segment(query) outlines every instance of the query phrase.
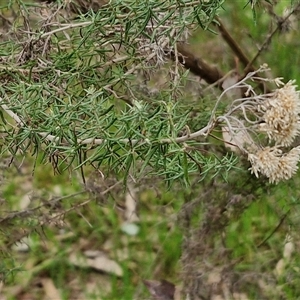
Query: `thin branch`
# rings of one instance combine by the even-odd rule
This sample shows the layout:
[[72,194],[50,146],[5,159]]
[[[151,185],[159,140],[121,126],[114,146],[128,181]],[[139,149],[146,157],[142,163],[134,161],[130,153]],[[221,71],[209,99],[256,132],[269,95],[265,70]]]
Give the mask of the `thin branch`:
[[252,66],[257,59],[260,55],[267,47],[270,43],[275,34],[279,31],[282,26],[290,17],[293,14],[300,8],[300,4],[298,4],[288,15],[278,22],[277,26],[276,27],[268,36],[256,54],[251,61],[249,61],[244,70],[244,72],[245,74],[252,70]]
[[[25,216],[29,216],[30,214],[35,212],[46,206],[51,205],[49,204],[54,205],[54,204],[73,197],[87,193],[86,189],[78,192],[49,200],[44,203],[33,208],[18,211],[9,213],[8,215],[1,218],[0,219],[0,223],[4,223],[5,221],[13,219],[17,217]],[[123,182],[124,181],[120,180],[119,181],[108,187],[108,188],[99,194],[103,196],[110,192],[112,190]],[[71,207],[68,211],[70,211],[82,206],[83,206],[92,201],[93,200],[92,198],[84,202],[82,202],[74,207]],[[60,216],[61,215],[57,215],[53,217],[48,219],[49,220],[55,219],[56,218]],[[63,213],[64,215],[67,211],[64,211]]]
[[[20,125],[20,126],[24,126],[25,125],[21,119],[20,119],[18,115],[17,115],[9,109],[7,105],[5,104],[1,104],[1,106],[6,113],[12,118],[16,121],[16,123]],[[2,100],[4,99],[0,98],[0,102],[4,101]]]
[[[44,38],[53,34],[63,31],[73,28],[81,27],[85,27],[90,25],[94,23],[93,21],[87,21],[85,22],[78,23],[64,24],[60,24],[58,25],[62,27],[60,27],[51,31],[45,33],[39,36],[39,38]],[[32,33],[31,31],[30,33]]]
[[[218,28],[223,38],[245,67],[244,74],[239,78],[241,79],[245,77],[249,72],[251,72],[255,71],[255,69],[253,65],[255,60],[250,61],[246,55],[235,40],[234,39],[227,30],[223,23],[221,22],[220,18],[216,17],[216,19],[218,22]],[[269,90],[260,80],[259,82],[259,87],[262,92],[269,92]]]
[[252,64],[249,65],[250,62],[249,60],[245,54],[227,30],[221,21],[220,18],[216,17],[217,22],[218,21],[218,25],[217,26],[224,40],[226,41],[229,46],[243,64],[243,65],[248,66],[249,65],[249,69],[247,73],[249,72],[251,72],[255,70],[254,67],[252,66]]
[[177,43],[178,58],[173,50],[168,53],[171,57],[172,60],[176,62],[177,59],[185,68],[190,70],[194,74],[204,79],[207,83],[212,84],[218,83],[218,87],[221,88],[221,80],[224,76],[220,70],[215,67],[211,66],[205,62],[199,57],[196,57],[193,53],[188,50],[186,45],[182,43]]
[[[174,139],[170,138],[163,139],[158,142],[164,144],[177,143],[181,143],[190,140],[192,140],[200,136],[207,136],[212,128],[212,123],[197,131]],[[58,144],[60,143],[65,145],[69,142],[66,141],[60,141],[60,137],[50,134],[46,132],[38,132],[37,134],[49,141]],[[151,144],[151,142],[148,138],[142,139],[131,139],[125,138],[117,140],[121,143],[134,145],[141,144]],[[91,138],[85,139],[77,139],[76,143],[80,145],[84,145],[89,144],[98,145],[102,144],[107,140],[103,139]],[[26,125],[19,117],[19,116],[9,109],[7,105],[1,104],[2,109],[10,116],[14,119],[19,126],[23,127]],[[0,103],[4,101],[0,98]]]
[[283,215],[278,224],[264,240],[257,245],[257,248],[259,248],[263,246],[275,233],[281,226],[282,225],[284,221],[287,217],[290,212],[290,209],[288,209],[288,211]]
[[[143,65],[148,62],[152,60],[157,54],[158,53],[154,52],[147,57],[140,63],[134,66],[125,73],[121,77],[111,81],[111,82],[102,88],[109,91],[112,86],[116,84],[124,78],[125,78],[129,75],[133,74],[135,71],[140,69],[143,68]],[[169,44],[170,40],[169,38],[166,38],[162,44],[160,45],[161,49],[163,49]],[[170,33],[170,36],[173,36],[175,33],[175,29],[173,28]]]
[[[235,106],[232,108],[223,116],[216,117],[216,112],[220,102],[222,98],[229,90],[237,88],[245,87],[246,80],[256,78],[255,75],[260,72],[268,70],[265,65],[256,71],[249,73],[240,81],[224,90],[218,98],[212,110],[210,119],[207,125],[199,130],[195,132],[186,134],[186,135],[174,138],[165,138],[157,141],[162,144],[181,143],[203,136],[206,137],[219,122],[226,119],[230,115],[234,112],[236,108]],[[68,145],[69,143],[65,140],[61,140],[59,136],[52,135],[46,132],[37,132],[37,134],[47,140],[56,144]],[[0,98],[0,105],[5,112],[14,119],[17,124],[22,127],[25,127],[26,125],[20,118],[20,117],[11,110],[10,110],[6,104],[1,104],[4,100]],[[125,138],[117,140],[121,143],[134,145],[149,144],[153,143],[148,138],[140,139],[134,139]],[[85,139],[77,139],[76,142],[79,145],[87,145],[85,144],[99,145],[103,144],[107,140],[96,138],[89,138]],[[261,78],[257,77],[258,81]],[[108,86],[106,89],[110,90]],[[252,92],[251,86],[249,87]]]
[[[219,104],[222,98],[229,90],[239,88],[245,83],[245,81],[251,78],[256,74],[259,72],[266,71],[266,67],[264,66],[263,66],[256,71],[249,73],[240,81],[239,81],[222,92],[217,101],[212,111],[211,116],[209,123],[209,124],[213,124],[214,122],[215,114]],[[232,112],[228,112],[227,115],[228,115]]]
[[[199,1],[192,1],[188,2],[183,3],[185,4],[178,3],[174,4],[170,4],[170,5],[166,7],[169,10],[178,8],[182,8],[198,6],[199,5]],[[121,19],[133,17],[135,16],[135,12],[131,12],[127,14],[117,14],[116,17]],[[98,9],[93,9],[95,8],[91,7],[91,10],[95,12],[95,13],[99,10],[104,7],[109,7],[110,3],[104,3],[104,4],[98,7]],[[160,7],[156,8],[155,6],[153,9],[153,12],[161,12],[161,11]],[[47,0],[46,2],[50,3],[52,2],[56,2],[56,0]],[[78,10],[74,11],[74,12],[78,13]],[[43,1],[45,0],[41,0],[39,1]],[[101,1],[98,0],[100,3]],[[102,1],[102,2],[106,2],[104,1]]]

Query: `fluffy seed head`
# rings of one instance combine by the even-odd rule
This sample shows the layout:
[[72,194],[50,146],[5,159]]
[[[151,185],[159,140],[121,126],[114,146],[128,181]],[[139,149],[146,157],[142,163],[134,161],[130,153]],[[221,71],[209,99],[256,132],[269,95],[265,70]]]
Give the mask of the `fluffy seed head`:
[[262,119],[263,122],[259,124],[259,130],[267,133],[269,138],[275,140],[276,144],[284,146],[289,146],[300,132],[300,120],[299,116],[300,110],[300,106],[299,91],[296,90],[296,85],[293,85],[294,81],[290,81],[281,88],[276,90],[273,94],[272,97],[265,100],[264,104],[260,105],[260,109],[263,114]]
[[266,147],[261,149],[254,154],[248,153],[248,159],[252,165],[250,169],[252,174],[253,172],[257,178],[260,173],[268,178],[269,178],[270,183],[276,183],[276,184],[282,180],[287,180],[291,178],[296,172],[298,168],[297,164],[299,160],[300,156],[300,147],[293,148],[292,150],[287,153],[283,154],[281,150],[276,147]]

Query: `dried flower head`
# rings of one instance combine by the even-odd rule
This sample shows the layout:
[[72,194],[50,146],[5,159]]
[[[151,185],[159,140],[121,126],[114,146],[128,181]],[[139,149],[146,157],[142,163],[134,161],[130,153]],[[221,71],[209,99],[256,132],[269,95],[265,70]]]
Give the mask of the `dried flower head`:
[[287,180],[291,178],[296,172],[298,168],[297,164],[299,160],[300,156],[300,147],[293,148],[292,150],[287,153],[283,154],[279,148],[275,147],[266,147],[261,149],[254,154],[248,153],[248,159],[252,166],[250,169],[252,174],[253,172],[257,178],[260,173],[268,178],[269,178],[270,183],[277,183],[282,180]]
[[276,90],[271,97],[265,100],[264,103],[259,106],[259,109],[262,113],[262,123],[260,123],[258,128],[261,132],[265,132],[268,134],[269,138],[275,140],[276,144],[284,146],[289,146],[300,132],[300,120],[299,116],[300,110],[300,106],[299,91],[295,90],[297,86],[293,84],[295,81],[290,81],[281,88]]
[[[224,93],[233,88],[247,88],[245,96],[237,99],[232,102],[231,108],[227,114],[218,118],[226,124],[222,130],[225,143],[236,153],[238,149],[247,154],[251,165],[250,171],[257,177],[261,174],[267,177],[271,183],[277,183],[282,180],[290,179],[296,172],[298,168],[297,165],[300,155],[300,146],[293,149],[287,153],[281,150],[283,147],[290,146],[296,137],[300,132],[300,101],[299,92],[294,80],[284,84],[281,78],[272,79],[255,77],[258,72],[265,71],[267,66],[264,65],[258,70],[249,74],[242,80],[226,88]],[[257,94],[253,87],[245,82],[246,80],[254,77],[262,81],[272,81],[279,87],[274,92],[266,94]],[[273,143],[273,147],[268,146],[264,147],[262,143],[261,135],[256,133],[265,133]]]

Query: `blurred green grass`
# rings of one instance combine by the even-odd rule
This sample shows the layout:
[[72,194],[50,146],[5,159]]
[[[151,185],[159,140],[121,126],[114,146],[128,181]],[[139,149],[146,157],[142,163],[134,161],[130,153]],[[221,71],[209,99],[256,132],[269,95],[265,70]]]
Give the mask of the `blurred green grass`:
[[[90,281],[90,275],[94,273],[97,279],[97,272],[87,269],[82,269],[74,266],[67,261],[69,253],[78,249],[92,249],[102,250],[105,243],[111,243],[108,252],[110,258],[119,262],[125,274],[120,278],[108,275],[112,284],[112,291],[106,295],[102,295],[100,299],[133,299],[138,285],[140,290],[140,297],[148,297],[147,291],[142,285],[142,279],[155,277],[177,279],[178,265],[181,252],[181,233],[176,224],[176,214],[182,203],[177,193],[175,201],[173,193],[161,191],[161,195],[157,195],[150,190],[142,193],[139,205],[139,215],[141,220],[138,224],[140,231],[137,236],[128,236],[121,231],[122,219],[117,211],[113,208],[115,199],[108,197],[108,204],[104,205],[94,200],[84,207],[70,212],[64,217],[62,229],[58,226],[43,226],[42,230],[34,231],[30,234],[30,250],[24,253],[15,249],[9,253],[7,261],[13,257],[15,266],[20,267],[21,271],[16,272],[7,278],[8,285],[22,286],[24,274],[32,272],[31,268],[37,268],[29,278],[28,286],[24,284],[24,291],[30,292],[34,287],[35,278],[47,276],[52,279],[56,287],[61,291],[62,299],[71,299],[74,295],[74,288],[69,284],[73,277],[80,278],[81,285],[80,289],[85,290],[87,282]],[[58,197],[79,192],[82,188],[75,176],[66,173],[59,175],[54,175],[50,165],[36,164],[34,174],[31,178],[32,157],[26,157],[27,169],[23,170],[23,174],[18,176],[12,168],[7,171],[6,184],[3,188],[3,195],[9,205],[16,208],[29,185],[22,185],[17,182],[31,181],[33,191],[39,191],[37,196],[33,197],[31,207],[40,204],[51,196],[55,192]],[[76,203],[81,203],[93,195],[84,195],[82,200],[70,198],[60,202],[61,206],[58,211],[68,209]],[[99,299],[99,294],[91,295],[87,292],[88,299]],[[118,260],[121,252],[128,253],[126,259]],[[70,237],[60,240],[61,233],[65,234],[72,233]],[[35,299],[39,299],[40,295],[37,288]],[[118,200],[121,201],[124,196],[121,192]],[[6,264],[6,268],[10,269],[13,264]],[[10,296],[8,290],[7,295],[8,299],[16,299]],[[31,227],[35,229],[35,223]],[[101,281],[99,288],[101,292]],[[24,219],[24,223],[29,221]],[[81,246],[82,242],[86,246]]]

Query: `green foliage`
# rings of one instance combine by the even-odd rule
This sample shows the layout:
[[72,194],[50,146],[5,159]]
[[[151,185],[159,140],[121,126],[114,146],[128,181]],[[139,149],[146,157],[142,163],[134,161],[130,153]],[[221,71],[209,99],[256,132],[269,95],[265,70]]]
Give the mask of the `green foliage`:
[[[79,167],[89,164],[122,173],[126,181],[130,169],[138,177],[147,173],[163,175],[169,183],[179,178],[189,185],[188,175],[201,171],[203,177],[211,169],[218,173],[228,169],[234,164],[234,158],[218,159],[212,160],[201,153],[200,142],[181,144],[175,140],[189,131],[198,130],[197,119],[193,128],[187,128],[193,108],[187,108],[182,88],[185,75],[182,71],[177,69],[177,73],[162,92],[151,94],[145,85],[146,90],[141,92],[144,80],[153,74],[159,64],[164,63],[163,52],[172,51],[175,42],[184,39],[187,31],[198,25],[203,28],[207,28],[224,1],[204,1],[197,4],[192,1],[177,2],[171,1],[158,2],[154,1],[131,2],[116,1],[98,11],[71,23],[56,25],[55,21],[60,18],[55,15],[49,15],[46,21],[27,19],[33,11],[30,5],[17,1],[8,5],[18,7],[16,25],[24,18],[30,24],[28,37],[23,35],[17,42],[15,32],[10,32],[11,39],[4,43],[2,49],[3,62],[1,69],[2,76],[7,76],[7,83],[1,87],[2,105],[6,105],[17,122],[17,127],[9,125],[7,115],[3,115],[5,136],[2,146],[2,153],[30,152],[37,157],[40,152],[44,152],[44,161],[50,160],[56,170],[61,171],[70,167]],[[187,150],[188,146],[195,150]]]

